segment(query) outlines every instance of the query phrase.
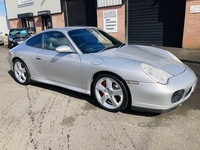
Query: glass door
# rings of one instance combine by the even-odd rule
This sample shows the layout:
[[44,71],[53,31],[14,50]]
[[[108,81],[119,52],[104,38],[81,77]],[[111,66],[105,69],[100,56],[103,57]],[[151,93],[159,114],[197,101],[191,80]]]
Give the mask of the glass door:
[[45,15],[40,17],[42,17],[42,29],[45,30],[51,28],[52,28],[52,20],[50,15]]

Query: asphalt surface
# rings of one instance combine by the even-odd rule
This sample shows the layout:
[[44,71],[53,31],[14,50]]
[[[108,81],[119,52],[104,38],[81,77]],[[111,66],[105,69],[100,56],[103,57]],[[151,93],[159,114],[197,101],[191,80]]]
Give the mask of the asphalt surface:
[[[162,114],[157,114],[141,113],[130,111],[111,113],[98,107],[94,99],[86,95],[74,92],[61,88],[44,84],[36,83],[27,86],[23,86],[19,84],[13,79],[13,75],[9,68],[7,57],[8,51],[7,46],[0,46],[0,150],[32,150],[36,149],[41,150],[108,150],[106,149],[117,150],[125,149],[132,150],[200,150],[200,83],[198,83],[196,89],[190,98],[178,108],[170,112]],[[200,79],[200,51],[175,48],[161,47],[167,49],[173,53],[185,63],[192,68]]]

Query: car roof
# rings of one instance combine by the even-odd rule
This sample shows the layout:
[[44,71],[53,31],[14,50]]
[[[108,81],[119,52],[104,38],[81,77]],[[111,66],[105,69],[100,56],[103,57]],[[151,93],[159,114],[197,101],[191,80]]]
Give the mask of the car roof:
[[97,27],[87,26],[70,26],[66,27],[54,28],[47,29],[46,31],[52,31],[50,30],[54,31],[52,30],[56,31],[54,30],[61,31],[69,31],[77,29],[82,29],[91,28],[95,28]]

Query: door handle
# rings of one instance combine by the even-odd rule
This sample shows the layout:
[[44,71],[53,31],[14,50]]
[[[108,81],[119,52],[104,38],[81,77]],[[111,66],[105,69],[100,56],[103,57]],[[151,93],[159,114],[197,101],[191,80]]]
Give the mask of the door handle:
[[39,60],[41,60],[41,57],[39,56],[34,57]]

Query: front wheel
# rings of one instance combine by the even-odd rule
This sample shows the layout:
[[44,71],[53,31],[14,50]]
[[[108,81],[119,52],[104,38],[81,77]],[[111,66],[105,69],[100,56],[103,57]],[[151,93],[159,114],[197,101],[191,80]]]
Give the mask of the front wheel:
[[129,97],[128,92],[123,82],[117,77],[113,75],[107,74],[101,74],[95,79],[94,80],[92,88],[93,90],[93,94],[96,98],[101,107],[109,111],[115,112],[124,110],[127,106],[129,101]]
[[24,62],[18,59],[14,61],[13,69],[14,73],[15,80],[19,83],[23,85],[26,85],[30,83],[30,74],[28,69]]

